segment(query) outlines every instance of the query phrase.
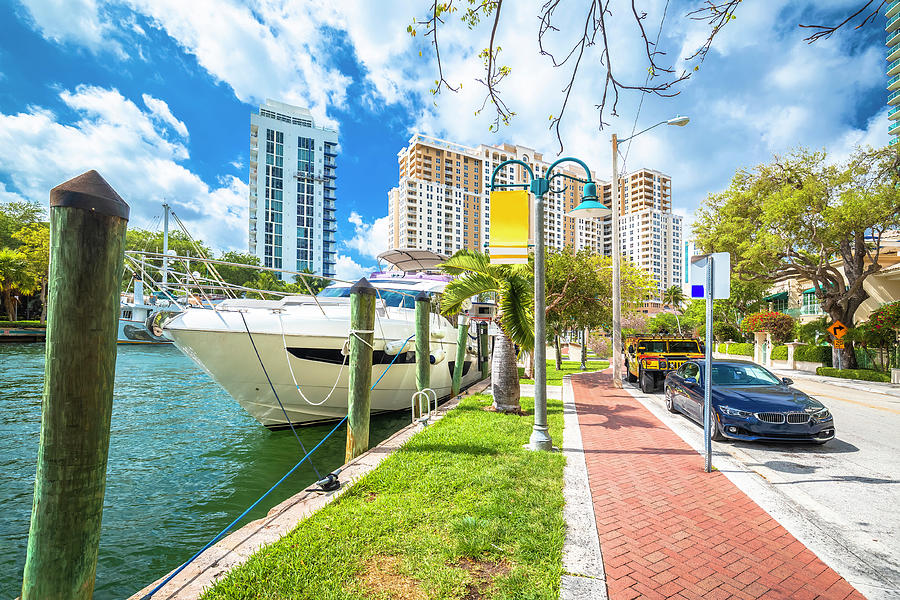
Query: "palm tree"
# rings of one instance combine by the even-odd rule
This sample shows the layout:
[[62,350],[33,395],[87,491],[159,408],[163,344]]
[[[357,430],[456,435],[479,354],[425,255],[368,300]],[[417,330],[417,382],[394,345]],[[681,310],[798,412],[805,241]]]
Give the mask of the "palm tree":
[[679,331],[679,335],[682,335],[680,324],[678,317],[679,312],[686,299],[682,289],[680,286],[672,286],[663,293],[663,300],[664,306],[672,306],[675,310],[676,323]]
[[528,265],[491,265],[487,255],[478,252],[460,251],[440,266],[444,271],[458,277],[447,285],[442,295],[441,310],[444,315],[457,314],[465,301],[480,294],[491,292],[497,296],[499,312],[497,321],[502,333],[495,338],[492,360],[491,384],[495,410],[502,412],[518,412],[520,408],[520,392],[514,344],[529,352],[534,349],[533,291],[532,280]]
[[0,293],[8,318],[12,321],[14,312],[13,297],[13,291],[17,290],[23,294],[31,294],[35,289],[35,281],[29,270],[25,255],[18,251],[3,247],[0,251]]

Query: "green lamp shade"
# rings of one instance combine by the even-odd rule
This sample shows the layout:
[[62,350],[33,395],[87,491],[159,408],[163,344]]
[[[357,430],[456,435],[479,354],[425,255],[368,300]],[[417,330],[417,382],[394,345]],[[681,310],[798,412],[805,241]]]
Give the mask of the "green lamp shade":
[[576,207],[566,214],[569,216],[584,219],[591,218],[601,218],[611,215],[612,211],[604,205],[595,199],[586,198]]

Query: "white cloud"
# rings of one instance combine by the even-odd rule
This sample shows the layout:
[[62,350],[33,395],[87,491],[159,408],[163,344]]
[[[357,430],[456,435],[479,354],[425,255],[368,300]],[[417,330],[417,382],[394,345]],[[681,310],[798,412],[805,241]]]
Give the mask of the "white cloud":
[[370,223],[365,222],[361,216],[354,211],[347,220],[354,225],[354,236],[348,240],[344,242],[347,247],[356,250],[360,255],[374,259],[382,252],[389,250],[389,217],[385,216],[377,219]]
[[166,131],[161,130],[155,113],[142,111],[137,105],[114,89],[80,86],[74,91],[65,90],[60,93],[61,100],[80,117],[72,124],[60,124],[49,111],[35,108],[16,114],[0,114],[0,161],[12,187],[0,190],[0,198],[6,199],[11,195],[45,203],[51,188],[89,169],[96,169],[131,206],[131,227],[147,227],[159,212],[161,203],[166,199],[184,221],[194,236],[219,249],[246,249],[247,209],[248,185],[236,177],[226,177],[212,187],[179,163],[190,157],[184,143],[167,139]]
[[95,53],[103,51],[112,51],[122,58],[128,57],[119,42],[111,37],[114,29],[108,18],[103,13],[95,0],[21,0],[34,24],[45,38],[60,43],[74,43],[85,47]]
[[163,123],[169,125],[183,138],[188,138],[188,131],[186,125],[181,121],[174,117],[168,105],[165,101],[155,98],[147,94],[142,94],[142,99],[144,104],[151,112],[154,117]]
[[374,269],[371,267],[364,267],[357,263],[349,256],[342,254],[338,256],[335,269],[335,275],[338,280],[349,281],[353,282],[369,275]]

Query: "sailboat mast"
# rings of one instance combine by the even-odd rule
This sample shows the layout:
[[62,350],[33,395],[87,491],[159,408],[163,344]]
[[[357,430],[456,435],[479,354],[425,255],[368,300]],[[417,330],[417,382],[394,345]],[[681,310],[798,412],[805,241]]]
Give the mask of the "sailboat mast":
[[169,206],[166,202],[163,205],[164,211],[163,226],[164,224],[163,239],[163,256],[164,254],[162,265],[162,283],[167,285],[168,275],[168,228]]

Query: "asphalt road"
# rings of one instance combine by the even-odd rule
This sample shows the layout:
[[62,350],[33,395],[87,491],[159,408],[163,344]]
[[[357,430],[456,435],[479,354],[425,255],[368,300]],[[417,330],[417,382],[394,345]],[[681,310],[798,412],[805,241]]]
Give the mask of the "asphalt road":
[[[870,599],[900,598],[900,397],[797,379],[794,386],[823,402],[835,416],[836,438],[821,446],[734,442],[714,443],[714,464],[789,530]],[[665,412],[662,393],[646,395],[629,385],[629,389],[662,420],[697,449],[702,449],[702,428],[686,417]]]

